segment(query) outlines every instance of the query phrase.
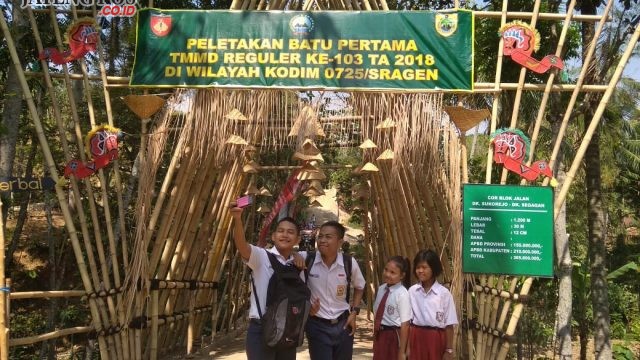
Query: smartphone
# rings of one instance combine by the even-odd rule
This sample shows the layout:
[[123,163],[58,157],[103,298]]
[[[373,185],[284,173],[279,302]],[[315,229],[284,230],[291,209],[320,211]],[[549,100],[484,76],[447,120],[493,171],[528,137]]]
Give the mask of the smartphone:
[[254,203],[254,199],[253,195],[247,195],[242,197],[241,197],[236,200],[236,206],[242,208],[246,207]]

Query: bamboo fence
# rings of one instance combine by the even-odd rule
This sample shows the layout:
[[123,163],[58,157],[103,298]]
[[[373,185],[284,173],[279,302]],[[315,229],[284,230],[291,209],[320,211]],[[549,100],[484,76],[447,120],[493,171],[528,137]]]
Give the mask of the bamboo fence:
[[[474,276],[461,273],[462,233],[461,185],[467,181],[465,135],[443,116],[448,93],[382,93],[354,92],[348,98],[348,110],[325,115],[310,107],[294,91],[201,89],[193,93],[177,89],[159,103],[156,95],[136,94],[127,102],[140,117],[139,176],[128,181],[139,181],[135,197],[135,218],[127,218],[126,177],[117,164],[81,182],[72,177],[63,187],[48,144],[58,140],[66,162],[74,158],[87,161],[82,144],[83,133],[99,124],[92,99],[97,88],[105,100],[106,123],[115,126],[110,89],[126,86],[128,78],[107,76],[101,46],[95,63],[100,75],[90,74],[84,60],[79,60],[75,74],[64,64],[60,74],[51,74],[44,60],[41,72],[26,72],[19,62],[5,18],[0,21],[50,175],[58,184],[55,189],[75,256],[83,290],[64,291],[54,290],[0,294],[0,359],[8,359],[8,348],[86,332],[97,338],[102,359],[155,359],[174,350],[186,354],[216,339],[216,334],[240,330],[244,327],[249,293],[247,272],[230,241],[231,221],[228,204],[252,185],[262,172],[291,170],[302,165],[255,166],[256,175],[245,173],[242,167],[256,156],[285,148],[298,149],[305,138],[320,141],[309,129],[322,129],[327,137],[352,135],[356,127],[361,130],[358,141],[371,140],[378,147],[363,149],[362,162],[353,172],[360,186],[353,194],[364,213],[365,274],[368,282],[367,303],[372,305],[373,291],[380,282],[379,273],[387,257],[398,254],[411,259],[420,248],[435,249],[442,257],[444,269],[442,280],[454,295],[461,326],[456,328],[456,352],[461,358],[506,359],[533,279],[493,274]],[[613,1],[597,17],[574,14],[575,0],[570,1],[564,14],[540,13],[540,0],[535,1],[530,12],[510,12],[505,0],[501,12],[477,12],[475,17],[500,22],[501,27],[510,19],[524,19],[534,26],[538,20],[563,22],[555,54],[562,55],[569,27],[576,22],[599,23],[577,84],[557,84],[554,73],[548,75],[544,84],[527,84],[523,67],[517,83],[502,83],[502,40],[498,47],[498,60],[494,83],[476,83],[476,94],[493,94],[489,130],[495,131],[501,111],[500,96],[503,92],[516,91],[510,126],[517,127],[523,92],[543,91],[531,136],[531,149],[535,149],[551,92],[573,91],[550,159],[553,165],[578,96],[587,92],[605,92],[555,202],[555,211],[561,207],[590,140],[639,36],[637,28],[608,84],[584,84],[584,78]],[[13,340],[7,333],[9,326],[5,303],[10,300],[82,296],[91,311],[89,324]],[[342,10],[365,11],[388,10],[385,0],[302,0],[280,1],[233,0],[231,10]],[[52,31],[59,49],[64,49],[57,17],[78,18],[78,14],[96,14],[96,10],[79,10],[72,6],[69,11],[26,8],[38,52],[44,48],[39,34]],[[46,139],[42,123],[26,81],[26,75],[43,79],[60,137]],[[52,29],[40,29],[33,12],[50,14]],[[492,150],[488,149],[485,183],[491,183],[493,167]],[[234,135],[252,145],[257,154],[250,155],[247,146],[227,142]],[[73,81],[82,80],[83,100],[76,97]],[[190,99],[189,108],[179,113],[172,110],[186,99]],[[251,211],[245,224],[257,222],[262,215]],[[56,92],[56,86],[64,86],[68,92],[65,101]],[[73,192],[74,213],[68,207],[68,194]],[[211,329],[212,335],[203,342],[205,325]],[[4,287],[4,271],[0,266],[0,286]],[[319,168],[328,169],[340,167],[327,163]],[[289,134],[292,128],[300,129],[297,137]],[[4,238],[0,231],[0,249],[4,249]],[[500,183],[507,182],[504,171]]]

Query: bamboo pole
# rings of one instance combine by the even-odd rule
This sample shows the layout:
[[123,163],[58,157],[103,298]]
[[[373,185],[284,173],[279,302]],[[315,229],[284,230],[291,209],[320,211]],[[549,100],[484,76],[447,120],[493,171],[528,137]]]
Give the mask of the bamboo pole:
[[[0,17],[0,26],[4,34],[6,42],[22,88],[25,99],[33,121],[40,144],[43,150],[46,166],[56,184],[59,180],[57,172],[56,165],[51,154],[38,113],[20,64],[11,35],[4,16]],[[75,254],[79,272],[86,290],[91,292],[92,286],[84,261],[80,244],[70,211],[67,204],[65,195],[60,187],[56,185],[55,189],[60,205]],[[90,300],[89,303],[92,316],[96,328],[101,328],[101,322],[98,307],[95,301]],[[105,358],[108,358],[109,354],[105,340],[99,338],[101,355]]]
[[[583,86],[584,80],[589,69],[596,50],[598,39],[604,28],[605,23],[602,19],[598,24],[593,38],[587,49],[587,53],[583,62],[580,73],[577,79],[576,86],[568,103],[559,129],[556,135],[556,140],[549,162],[549,166],[553,169],[559,153],[572,111]],[[603,12],[604,16],[606,17],[613,5],[613,1],[609,0]],[[550,180],[545,178],[543,182],[543,185],[547,186]],[[573,179],[569,179],[569,183],[571,183]]]
[[[511,119],[509,128],[516,129],[519,113],[521,100],[525,78],[527,71],[526,67],[522,66],[520,69],[519,79],[512,110]],[[530,24],[531,28],[535,29],[537,23],[541,1],[540,0],[536,0],[534,4],[533,16],[532,16]],[[506,184],[507,177],[508,171],[506,167],[503,167],[502,170],[500,184]]]
[[6,305],[10,292],[5,283],[5,235],[4,237],[5,229],[3,214],[3,203],[0,197],[0,288],[0,360],[8,360],[8,344],[9,316]]
[[569,186],[571,185],[578,169],[581,166],[584,155],[594,133],[599,123],[610,98],[634,49],[640,35],[640,27],[636,27],[634,32],[620,61],[609,83],[609,87],[603,96],[597,108],[586,132],[569,171],[566,176],[566,180],[563,184],[554,202],[554,220],[559,215],[559,210],[566,198]]
[[33,336],[19,338],[9,339],[9,346],[13,347],[17,346],[21,346],[30,345],[49,340],[67,336],[77,334],[88,333],[94,330],[94,328],[90,326],[78,326],[80,327],[75,327],[57,330],[55,331]]
[[25,299],[38,299],[45,298],[43,299],[57,298],[78,297],[82,297],[88,294],[83,290],[62,290],[60,291],[34,291],[18,292],[14,292],[9,295],[12,300]]
[[[514,335],[517,324],[522,312],[524,305],[521,303],[519,303],[514,306],[514,309],[507,329],[505,333],[508,337]],[[520,295],[526,295],[528,294],[534,278],[528,277],[524,282],[522,286],[520,291]],[[503,360],[506,358],[509,348],[509,342],[505,341],[502,345],[498,354],[497,360]]]
[[[529,149],[529,159],[526,164],[530,166],[533,161],[539,132],[546,109],[547,104],[555,76],[555,72],[550,72],[545,88],[534,124],[534,129],[531,138]],[[566,15],[556,49],[555,56],[560,58],[562,52],[572,17],[576,2],[575,0],[571,0],[567,8]],[[523,178],[520,184],[525,185],[527,181]]]
[[150,346],[150,360],[157,360],[158,348],[158,318],[159,296],[159,290],[151,290],[151,323]]

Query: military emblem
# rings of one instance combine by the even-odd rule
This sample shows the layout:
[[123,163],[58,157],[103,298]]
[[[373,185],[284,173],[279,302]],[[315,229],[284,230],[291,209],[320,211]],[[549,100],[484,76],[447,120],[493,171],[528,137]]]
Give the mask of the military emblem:
[[436,14],[435,19],[435,27],[437,32],[442,36],[447,37],[453,34],[457,30],[458,20],[458,14],[448,14]]
[[150,26],[151,30],[155,35],[159,37],[163,37],[167,36],[170,32],[172,28],[172,20],[171,15],[159,14],[152,14],[150,20]]

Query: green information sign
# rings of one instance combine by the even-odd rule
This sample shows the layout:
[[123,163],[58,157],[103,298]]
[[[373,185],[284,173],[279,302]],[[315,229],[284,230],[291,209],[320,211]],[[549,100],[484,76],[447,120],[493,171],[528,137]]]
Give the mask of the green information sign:
[[553,189],[549,187],[468,184],[463,186],[463,272],[473,273],[523,275],[546,277],[553,277],[554,252],[553,233]]
[[412,11],[408,12],[376,11],[356,12],[352,11],[310,12],[276,11],[201,11],[142,9],[138,13],[135,59],[130,82],[130,86],[159,87],[269,87],[319,89],[350,89],[424,91],[454,90],[473,91],[473,12],[463,10],[443,12]]

